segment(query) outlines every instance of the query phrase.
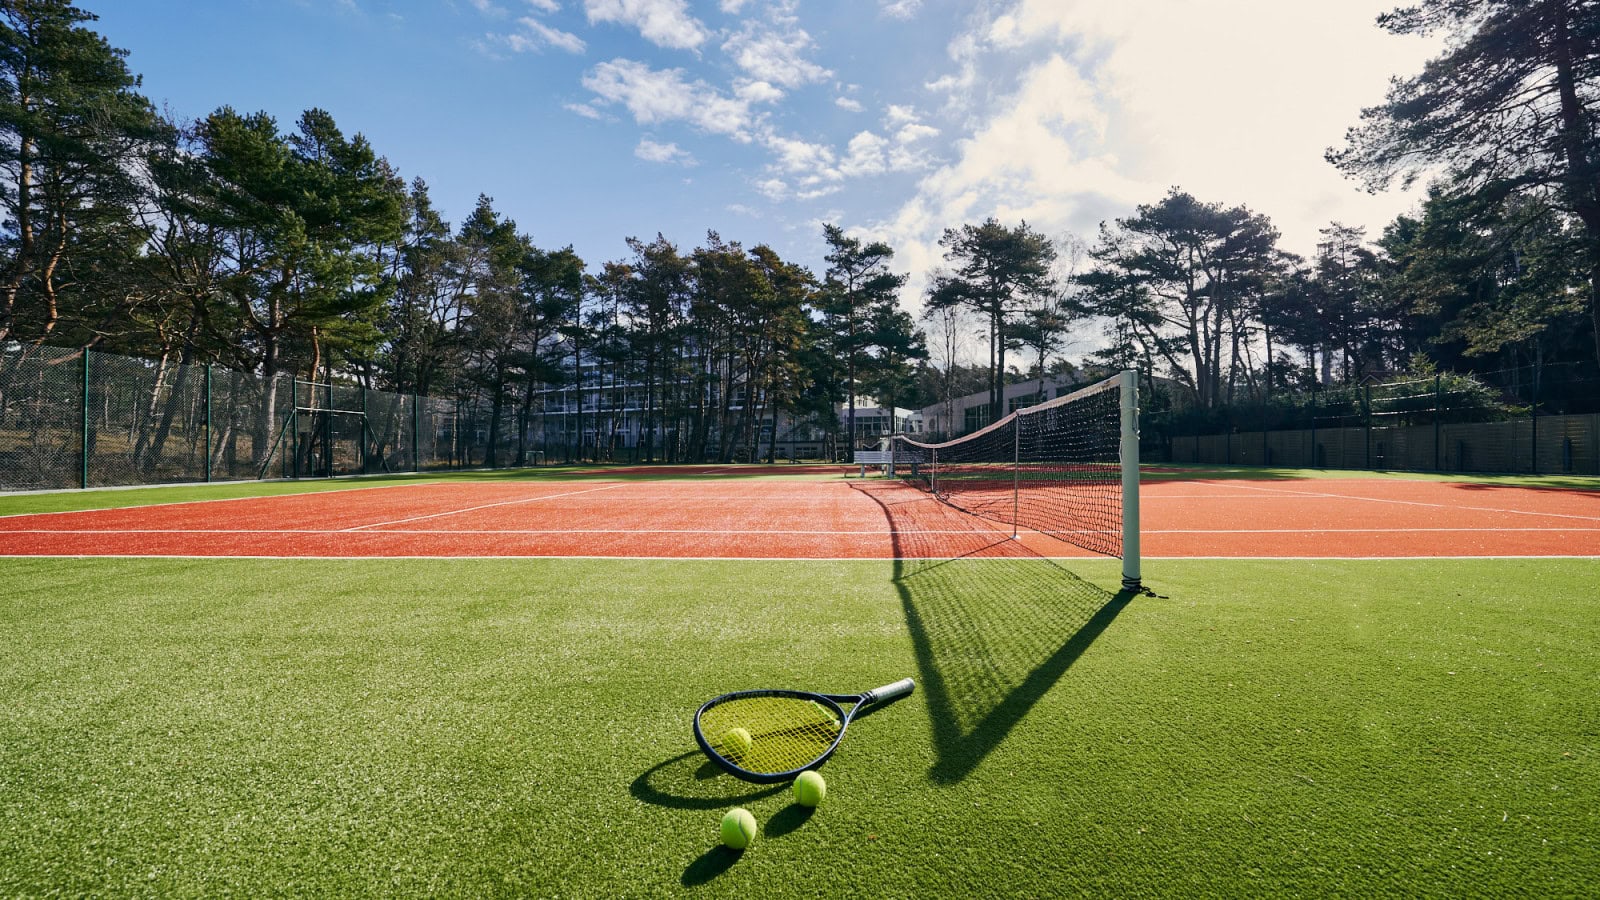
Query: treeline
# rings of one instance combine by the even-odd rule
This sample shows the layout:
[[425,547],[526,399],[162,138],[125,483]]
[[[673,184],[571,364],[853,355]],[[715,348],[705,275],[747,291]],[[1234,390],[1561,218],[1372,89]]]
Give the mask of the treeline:
[[[1284,251],[1269,217],[1245,207],[1201,200],[1179,190],[1102,226],[1092,243],[990,219],[943,232],[944,264],[929,275],[920,323],[902,311],[893,248],[825,225],[826,269],[818,275],[763,245],[748,247],[711,232],[693,249],[666,239],[629,238],[626,258],[592,263],[565,246],[539,246],[485,194],[459,226],[441,218],[422,179],[407,180],[360,135],[347,136],[328,112],[312,109],[286,130],[269,115],[222,108],[194,122],[159,115],[120,52],[92,30],[93,15],[65,0],[0,0],[0,347],[81,346],[183,363],[211,362],[267,376],[285,372],[400,392],[474,398],[491,408],[489,447],[508,429],[521,459],[532,418],[561,387],[600,394],[586,428],[603,456],[634,409],[642,458],[751,458],[773,454],[777,415],[852,435],[857,397],[913,408],[986,388],[997,418],[1004,384],[1054,373],[1137,367],[1162,401],[1208,409],[1297,389],[1433,368],[1461,371],[1600,362],[1595,297],[1600,285],[1600,148],[1592,106],[1600,70],[1600,13],[1579,0],[1430,0],[1381,20],[1391,31],[1450,31],[1450,51],[1371,110],[1329,160],[1376,187],[1421,172],[1436,179],[1427,203],[1374,237],[1334,222],[1309,260]],[[1106,347],[1073,365],[1061,357],[1071,338]]]

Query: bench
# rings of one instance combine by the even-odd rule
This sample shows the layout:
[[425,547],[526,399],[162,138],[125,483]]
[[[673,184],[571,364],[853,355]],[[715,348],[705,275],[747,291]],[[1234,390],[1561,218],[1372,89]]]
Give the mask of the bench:
[[894,460],[894,455],[891,451],[869,450],[857,450],[854,454],[854,462],[860,465],[860,476],[865,477],[867,465],[888,467]]
[[895,475],[895,466],[909,466],[911,477],[917,477],[919,465],[924,461],[922,454],[910,448],[903,448],[898,451],[879,451],[859,450],[855,452],[855,462],[861,466],[860,476],[865,477],[867,466],[884,466],[884,474],[891,477]]

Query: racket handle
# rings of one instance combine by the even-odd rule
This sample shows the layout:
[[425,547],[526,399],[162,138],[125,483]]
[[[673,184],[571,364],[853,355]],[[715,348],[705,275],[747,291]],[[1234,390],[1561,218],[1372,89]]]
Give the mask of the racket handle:
[[876,703],[894,699],[911,694],[914,690],[915,684],[913,678],[906,678],[891,684],[869,691],[865,703]]

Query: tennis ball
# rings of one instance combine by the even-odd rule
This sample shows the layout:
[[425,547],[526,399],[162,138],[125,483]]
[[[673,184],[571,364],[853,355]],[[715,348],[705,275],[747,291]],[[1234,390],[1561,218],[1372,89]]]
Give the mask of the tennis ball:
[[741,756],[749,753],[753,744],[752,737],[747,729],[740,727],[736,727],[725,731],[717,743],[724,756],[732,757]]
[[793,783],[793,789],[796,801],[800,804],[807,807],[816,807],[822,802],[826,794],[826,782],[821,774],[813,770],[808,770],[800,774]]
[[758,826],[752,814],[744,808],[736,808],[727,812],[722,818],[720,828],[722,842],[727,847],[738,850],[745,849],[756,836]]

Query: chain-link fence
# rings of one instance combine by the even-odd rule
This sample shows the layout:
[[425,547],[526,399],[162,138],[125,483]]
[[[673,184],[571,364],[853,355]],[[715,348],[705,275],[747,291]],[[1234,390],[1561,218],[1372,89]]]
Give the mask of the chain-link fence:
[[1600,475],[1600,380],[1567,367],[1505,370],[1472,376],[1448,374],[1326,389],[1211,410],[1180,409],[1146,419],[1142,439],[1148,458],[1186,463],[1470,473],[1555,474]]
[[310,383],[285,374],[272,379],[213,366],[141,359],[74,349],[15,345],[0,348],[0,490],[35,490],[130,485],[343,475],[537,464],[545,460],[545,447],[515,404],[494,405],[483,398],[428,398],[366,389],[358,385]]

